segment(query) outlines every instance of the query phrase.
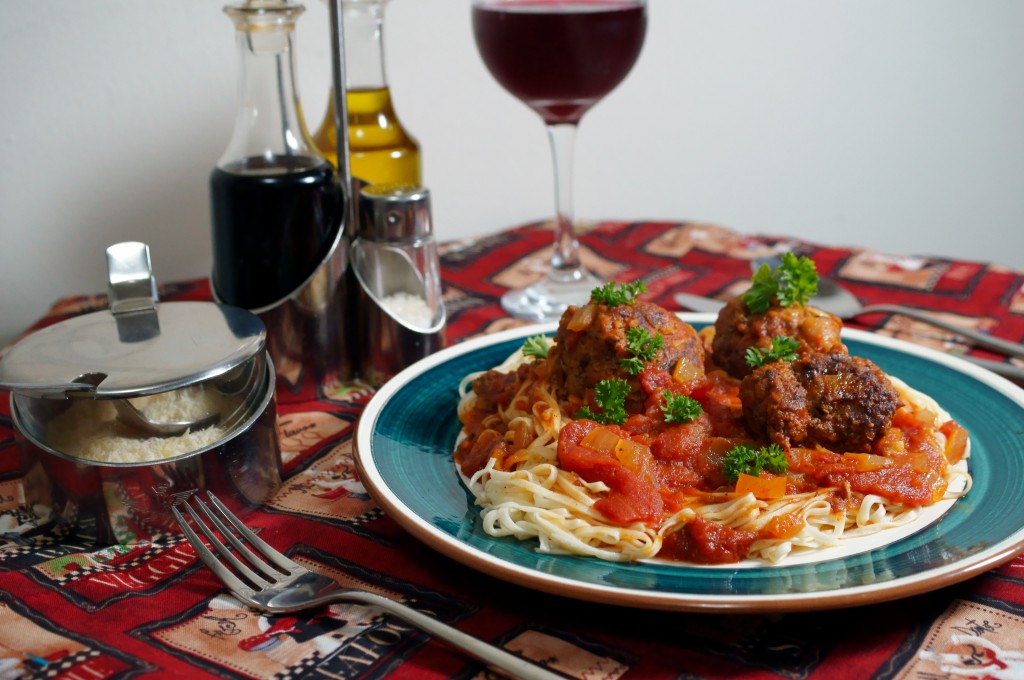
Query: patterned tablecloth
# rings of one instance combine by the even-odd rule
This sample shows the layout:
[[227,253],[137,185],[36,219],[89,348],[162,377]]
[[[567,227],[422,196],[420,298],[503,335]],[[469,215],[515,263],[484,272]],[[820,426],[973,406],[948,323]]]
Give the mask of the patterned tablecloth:
[[[573,678],[819,678],[852,677],[935,679],[949,677],[1024,678],[1024,556],[964,583],[904,600],[835,611],[781,615],[699,614],[634,610],[544,595],[482,575],[432,550],[407,534],[364,493],[355,474],[351,441],[358,416],[372,394],[366,388],[334,389],[313,401],[278,404],[278,426],[286,478],[280,493],[248,520],[268,540],[302,562],[349,583],[427,606],[440,618],[493,643],[543,661],[554,670]],[[485,668],[401,623],[352,604],[296,615],[264,617],[238,606],[180,537],[131,545],[97,546],[90,525],[58,530],[46,523],[46,508],[25,507],[16,444],[6,394],[0,397],[0,677],[94,678],[152,676],[255,678],[469,678],[487,676]],[[645,279],[650,299],[673,309],[672,292],[724,295],[750,277],[750,260],[793,248],[814,258],[821,273],[839,280],[866,302],[898,302],[930,310],[958,323],[1016,341],[1024,340],[1024,272],[987,264],[925,257],[905,257],[769,237],[747,237],[710,224],[605,222],[593,225],[582,237],[584,263],[602,276],[622,281]],[[441,255],[451,343],[514,325],[496,302],[501,292],[535,277],[551,252],[551,231],[538,223],[476,240],[445,244]],[[1003,359],[904,318],[873,315],[848,324],[953,352]],[[103,296],[76,296],[59,301],[36,326],[107,306]],[[163,300],[210,299],[205,280],[162,286]]]

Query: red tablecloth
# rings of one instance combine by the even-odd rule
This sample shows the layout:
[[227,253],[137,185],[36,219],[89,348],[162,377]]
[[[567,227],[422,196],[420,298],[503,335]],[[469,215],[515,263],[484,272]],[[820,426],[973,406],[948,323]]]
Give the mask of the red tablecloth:
[[[426,604],[442,619],[495,644],[542,654],[551,668],[577,678],[818,678],[855,677],[936,679],[947,677],[1024,678],[1024,560],[1021,556],[993,571],[953,587],[895,602],[835,611],[782,615],[698,614],[633,610],[542,595],[477,573],[413,540],[363,494],[351,492],[355,474],[350,441],[358,415],[371,395],[367,389],[336,390],[313,401],[279,405],[278,426],[287,480],[274,500],[247,520],[269,541],[299,560],[357,585]],[[43,510],[24,506],[9,407],[3,394],[0,421],[0,677],[101,678],[146,675],[200,677],[420,678],[483,677],[484,668],[407,626],[348,604],[297,616],[266,617],[239,607],[181,538],[122,546],[95,546],[88,525],[56,532],[37,517]],[[843,282],[865,302],[898,302],[937,312],[953,320],[1011,340],[1024,341],[1024,273],[986,264],[925,257],[895,257],[875,252],[767,237],[746,237],[714,225],[608,222],[595,225],[582,236],[585,263],[601,275],[623,281],[644,278],[652,300],[673,309],[672,292],[722,295],[750,277],[750,260],[793,248],[814,258],[820,273]],[[444,245],[441,256],[451,343],[514,325],[497,304],[499,294],[536,276],[548,257],[552,235],[545,225],[529,225],[485,238]],[[878,315],[849,323],[949,351],[1003,359],[959,343],[955,338],[905,319]],[[103,296],[78,296],[59,301],[38,325],[107,306]],[[205,280],[163,286],[162,300],[209,299]],[[955,636],[972,636],[969,643],[954,644]]]

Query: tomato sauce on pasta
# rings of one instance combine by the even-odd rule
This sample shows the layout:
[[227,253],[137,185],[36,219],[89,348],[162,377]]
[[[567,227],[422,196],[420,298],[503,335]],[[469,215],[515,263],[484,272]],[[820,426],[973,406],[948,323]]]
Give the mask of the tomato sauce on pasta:
[[[749,559],[777,564],[793,553],[824,550],[845,540],[914,522],[920,508],[967,493],[971,481],[965,465],[969,436],[932,399],[884,373],[885,389],[895,391],[894,411],[873,423],[873,439],[859,450],[833,450],[818,441],[804,439],[788,421],[766,431],[756,429],[741,392],[762,376],[736,378],[716,363],[713,327],[699,333],[703,363],[695,366],[693,346],[663,362],[655,352],[631,380],[630,403],[620,422],[599,422],[592,383],[574,396],[558,383],[556,361],[567,362],[555,347],[571,335],[570,327],[580,310],[570,307],[554,340],[547,338],[548,356],[525,356],[520,350],[495,369],[464,378],[458,412],[463,431],[453,456],[463,478],[479,504],[485,530],[492,535],[538,541],[539,551],[587,555],[617,561],[657,558],[703,564],[727,564]],[[727,459],[737,447],[761,447],[780,441],[785,470],[729,477]],[[648,327],[666,335],[679,332],[674,322],[650,323],[656,310],[614,311],[592,301],[587,328],[603,314],[618,314],[616,323],[605,323],[601,333],[615,338],[623,328]],[[672,422],[666,402],[682,395],[699,405],[686,422]],[[851,425],[840,417],[840,426],[819,427],[825,438],[843,427],[847,442],[862,442],[859,420]],[[627,365],[620,350],[606,366]],[[588,370],[604,360],[594,356],[582,359]],[[595,351],[576,338],[575,351]]]

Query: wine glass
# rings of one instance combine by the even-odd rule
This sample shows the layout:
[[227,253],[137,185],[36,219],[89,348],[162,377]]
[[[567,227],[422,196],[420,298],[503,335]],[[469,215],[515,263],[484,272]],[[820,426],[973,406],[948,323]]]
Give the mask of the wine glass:
[[540,281],[521,290],[510,290],[501,298],[504,310],[516,317],[538,321],[556,320],[569,304],[586,304],[593,288],[603,282],[582,266],[573,220],[572,165],[576,129],[583,115],[623,80],[637,60],[645,37],[647,21],[646,0],[472,0],[472,22],[477,47],[488,70],[503,87],[541,116],[547,129],[554,163],[556,209],[554,247],[550,268]]

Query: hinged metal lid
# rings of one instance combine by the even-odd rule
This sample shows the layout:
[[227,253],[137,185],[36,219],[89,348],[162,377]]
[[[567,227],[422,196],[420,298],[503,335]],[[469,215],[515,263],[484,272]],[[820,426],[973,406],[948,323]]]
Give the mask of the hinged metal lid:
[[99,398],[129,398],[178,389],[224,374],[265,349],[266,327],[256,315],[239,308],[205,302],[159,303],[147,245],[136,241],[112,245],[107,251],[111,309],[75,317],[36,331],[11,348],[0,361],[0,388],[47,399],[80,396]]

